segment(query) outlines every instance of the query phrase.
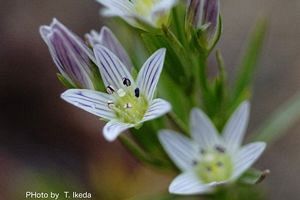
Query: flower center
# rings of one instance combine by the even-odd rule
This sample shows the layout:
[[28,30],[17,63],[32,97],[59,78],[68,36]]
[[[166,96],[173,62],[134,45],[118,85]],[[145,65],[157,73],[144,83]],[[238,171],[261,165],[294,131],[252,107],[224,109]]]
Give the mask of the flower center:
[[144,16],[149,16],[156,2],[156,0],[135,0],[133,1],[132,1],[134,5],[136,11],[139,15]]
[[131,84],[129,80],[129,79],[124,78],[123,83],[123,84],[128,87],[115,90],[110,86],[107,87],[107,91],[115,97],[113,102],[108,102],[108,107],[114,111],[116,115],[116,116],[121,122],[133,124],[138,124],[143,118],[148,108],[148,102],[146,98],[142,95],[141,96],[139,88],[134,88]]
[[217,146],[213,149],[207,150],[202,150],[201,153],[201,159],[198,160],[200,161],[195,161],[195,170],[200,180],[201,179],[204,183],[217,182],[224,181],[230,178],[232,174],[233,170],[233,164],[230,155],[226,153],[226,151],[223,147],[219,146]]

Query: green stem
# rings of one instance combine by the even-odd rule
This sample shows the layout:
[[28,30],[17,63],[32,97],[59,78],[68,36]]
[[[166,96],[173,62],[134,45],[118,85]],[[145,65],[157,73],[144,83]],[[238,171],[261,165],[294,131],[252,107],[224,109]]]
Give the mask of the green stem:
[[167,114],[167,116],[177,127],[181,132],[187,135],[189,134],[189,128],[177,115],[173,112],[171,112]]
[[162,30],[167,39],[168,39],[174,48],[175,46],[178,52],[180,48],[181,51],[183,48],[183,46],[178,39],[170,29],[166,26],[162,26]]
[[130,151],[137,159],[146,164],[157,168],[164,169],[172,169],[173,167],[167,164],[167,162],[154,158],[150,155],[148,154],[142,149],[130,138],[124,134],[119,135],[119,139],[122,145]]

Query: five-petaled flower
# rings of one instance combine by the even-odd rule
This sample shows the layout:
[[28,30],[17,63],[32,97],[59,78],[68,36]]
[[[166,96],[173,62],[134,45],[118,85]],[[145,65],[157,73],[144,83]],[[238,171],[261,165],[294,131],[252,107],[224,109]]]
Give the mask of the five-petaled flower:
[[191,133],[193,140],[179,134],[170,130],[162,130],[159,134],[159,138],[164,148],[170,157],[183,173],[175,178],[169,187],[170,193],[189,195],[194,194],[200,194],[212,192],[216,186],[232,182],[239,178],[260,156],[267,145],[262,142],[255,142],[242,147],[241,145],[248,122],[249,114],[249,102],[243,102],[231,117],[225,126],[222,136],[219,135],[216,129],[205,113],[196,108],[191,111]]
[[143,24],[144,23],[148,25],[152,26],[159,29],[162,25],[166,25],[168,23],[170,12],[173,7],[177,2],[177,0],[130,0],[132,1],[126,0],[96,0],[100,3],[106,7],[102,11],[103,16],[118,16],[124,19],[128,23],[133,26],[144,29]]
[[161,49],[155,52],[144,64],[137,77],[137,81],[135,81],[125,66],[118,57],[105,47],[100,45],[95,45],[94,51],[99,69],[108,94],[91,90],[73,89],[68,90],[61,95],[62,98],[68,102],[80,108],[98,116],[108,121],[103,130],[104,137],[109,141],[114,141],[121,132],[133,127],[138,127],[144,122],[161,116],[170,111],[171,105],[166,101],[162,99],[153,99],[156,87],[163,67],[165,55],[165,49]]

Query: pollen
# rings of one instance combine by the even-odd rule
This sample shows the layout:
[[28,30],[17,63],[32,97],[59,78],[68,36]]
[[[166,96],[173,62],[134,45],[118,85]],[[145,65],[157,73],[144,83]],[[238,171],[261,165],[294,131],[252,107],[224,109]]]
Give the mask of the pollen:
[[198,177],[202,182],[206,183],[224,181],[230,178],[232,174],[233,170],[233,164],[231,158],[231,156],[225,153],[225,149],[223,147],[221,152],[219,146],[217,147],[219,148],[214,148],[209,150],[205,150],[206,154],[201,154],[200,158],[194,168]]
[[[125,123],[138,124],[143,118],[148,108],[148,102],[146,98],[141,94],[139,88],[134,87],[129,80],[130,79],[125,78],[124,77],[123,82],[124,87],[117,90],[115,90],[111,87],[107,87],[109,92],[114,98],[113,102],[108,102],[108,107],[115,112],[117,118],[121,121]],[[112,90],[116,92],[111,92]]]

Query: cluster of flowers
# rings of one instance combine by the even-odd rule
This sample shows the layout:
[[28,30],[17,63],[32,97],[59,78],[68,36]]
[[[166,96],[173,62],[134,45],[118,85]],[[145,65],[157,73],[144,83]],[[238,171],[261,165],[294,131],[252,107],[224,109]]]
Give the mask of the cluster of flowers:
[[[99,117],[107,122],[103,129],[103,135],[109,141],[115,140],[121,133],[130,128],[138,128],[145,122],[156,118],[168,113],[171,109],[170,103],[160,98],[154,98],[155,92],[164,63],[166,50],[161,48],[151,55],[141,68],[135,81],[131,73],[132,63],[130,58],[121,44],[109,28],[103,27],[100,32],[92,31],[87,34],[84,41],[58,21],[54,19],[50,26],[40,26],[40,33],[43,39],[48,46],[51,55],[60,73],[59,78],[70,88],[61,95],[64,100],[78,107]],[[249,102],[243,102],[228,120],[221,137],[213,123],[205,113],[197,108],[192,109],[190,117],[190,126],[192,139],[170,130],[160,130],[159,135],[159,140],[169,156],[183,173],[174,179],[169,188],[170,193],[181,194],[199,194],[211,192],[217,186],[232,182],[242,175],[257,159],[262,153],[265,148],[265,143],[257,142],[241,147],[242,140],[244,136],[249,116]],[[97,0],[106,7],[101,12],[107,16],[117,16],[121,17],[132,26],[143,29],[149,26],[157,28],[167,24],[172,7],[176,4],[177,0]],[[187,20],[189,25],[203,32],[207,41],[214,37],[218,25],[219,11],[219,0],[189,0],[187,6]],[[101,76],[106,92],[97,91],[97,76]]]

